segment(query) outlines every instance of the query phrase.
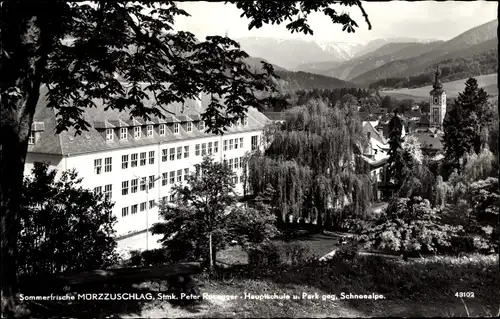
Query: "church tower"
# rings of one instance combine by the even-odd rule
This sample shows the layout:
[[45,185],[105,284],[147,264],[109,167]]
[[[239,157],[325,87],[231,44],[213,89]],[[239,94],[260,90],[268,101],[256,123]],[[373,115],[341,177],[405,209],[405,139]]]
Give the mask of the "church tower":
[[430,126],[435,128],[442,129],[443,122],[446,112],[446,94],[443,89],[442,85],[439,79],[440,74],[439,67],[440,66],[436,66],[435,81],[433,85],[433,89],[430,93],[430,99],[429,103],[430,107]]

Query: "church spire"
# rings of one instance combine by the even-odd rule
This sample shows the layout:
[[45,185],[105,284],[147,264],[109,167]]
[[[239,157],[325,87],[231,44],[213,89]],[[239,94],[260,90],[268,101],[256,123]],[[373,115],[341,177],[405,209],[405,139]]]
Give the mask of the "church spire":
[[434,90],[442,90],[442,85],[439,78],[440,74],[439,65],[439,64],[436,65],[435,80],[435,81],[433,86]]

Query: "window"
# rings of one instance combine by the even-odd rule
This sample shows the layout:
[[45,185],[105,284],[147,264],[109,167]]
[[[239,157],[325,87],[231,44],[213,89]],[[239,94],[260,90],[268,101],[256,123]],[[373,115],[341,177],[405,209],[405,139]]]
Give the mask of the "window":
[[131,182],[131,193],[137,193],[138,189],[138,179],[136,178],[137,179],[132,179]]
[[370,141],[371,137],[371,132],[367,132],[367,139],[369,139]]
[[94,193],[99,194],[102,192],[102,187],[100,186],[94,188]]
[[131,214],[136,214],[138,211],[138,205],[136,204],[134,205],[132,205],[131,208]]
[[177,182],[182,182],[182,170],[177,170]]
[[155,177],[156,176],[152,175],[150,176],[149,177],[149,189],[150,189],[155,187]]
[[105,157],[105,172],[111,172],[112,170],[112,159],[111,157],[107,157],[106,159]]
[[199,124],[199,130],[203,132],[205,129],[205,123],[204,121],[200,121]]
[[184,171],[184,181],[187,181],[189,176],[189,168],[185,168]]
[[218,153],[218,141],[215,141],[214,144],[214,153]]
[[208,142],[208,149],[207,151],[210,156],[212,153],[213,148],[212,147],[213,143],[212,142]]
[[174,123],[174,134],[178,134],[179,132],[179,123]]
[[142,166],[146,165],[146,152],[141,152],[140,155],[140,166]]
[[200,144],[196,144],[195,147],[195,156],[199,156],[200,154]]
[[170,195],[170,202],[173,202],[175,200],[175,196],[173,195],[174,194]]
[[252,136],[251,139],[251,150],[253,151],[257,149],[258,143],[258,136]]
[[223,142],[223,151],[227,151],[228,147],[228,145],[227,147],[228,142],[229,141],[225,140]]
[[438,97],[434,98],[434,104],[438,104],[438,98],[436,98]]
[[153,135],[153,125],[148,125],[147,128],[147,135],[148,137],[152,137]]
[[163,195],[162,200],[164,203],[168,202],[168,196],[164,196]]
[[163,149],[162,152],[162,162],[166,162],[168,159],[168,149]]
[[165,134],[165,130],[166,132],[165,128],[165,124],[161,124],[159,127],[159,134],[160,136],[164,136]]
[[149,151],[149,164],[152,164],[150,165],[154,164],[155,160],[155,151]]
[[149,200],[149,209],[150,209],[154,208],[155,204],[155,201],[153,200]]
[[234,161],[234,169],[240,168],[239,167],[239,158],[235,158]]
[[187,130],[186,128],[187,132],[191,132],[192,130],[192,123],[191,122],[187,122]]
[[128,135],[127,128],[123,127],[121,128],[120,129],[120,139],[123,140],[127,139],[128,136],[126,135]]
[[234,149],[238,149],[238,145],[239,145],[238,143],[238,139],[236,139],[238,138],[234,139]]
[[439,119],[439,110],[436,108],[434,108],[433,111],[433,121],[434,123],[438,123],[440,122]]
[[141,191],[145,191],[146,189],[146,177],[142,177],[140,183],[140,189]]
[[233,177],[232,180],[232,181],[235,185],[238,181],[237,177]]
[[35,144],[35,134],[32,130],[29,135],[28,142],[28,144],[32,145]]
[[141,204],[140,202],[140,210],[141,212],[145,211],[147,206],[146,205],[147,203],[146,202],[142,202]]
[[188,158],[189,156],[189,146],[184,146],[184,158]]
[[129,207],[126,207],[122,208],[122,217],[126,217],[129,213]]
[[95,159],[94,162],[94,170],[95,174],[99,175],[100,174],[102,173],[102,159]]
[[150,189],[154,188],[155,178],[155,177],[156,176],[153,175],[149,176],[149,189]]
[[237,121],[237,126],[241,126],[241,120],[239,117]]
[[229,159],[229,166],[232,170],[233,164],[233,159]]
[[131,154],[131,167],[137,167],[137,163],[138,155],[136,152],[135,154]]
[[106,199],[111,200],[112,196],[112,185],[110,184],[106,185],[105,186],[104,194]]
[[233,139],[229,139],[229,150],[232,150],[233,148]]
[[240,157],[239,160],[239,164],[240,162],[239,167],[242,168],[243,166],[243,157]]
[[243,148],[243,138],[240,138],[239,141],[240,147],[239,145],[240,149]]
[[168,185],[168,173],[164,172],[166,173],[162,173],[162,186],[164,186]]
[[170,161],[176,160],[175,159],[175,148],[170,148],[169,153]]
[[175,182],[175,171],[170,171],[169,176],[169,182],[172,186]]
[[127,169],[128,167],[128,162],[129,156],[127,155],[122,155],[122,169]]
[[201,152],[202,156],[205,156],[207,152],[206,147],[207,146],[206,143],[202,143],[202,148]]
[[141,136],[141,128],[140,126],[136,126],[135,128],[134,126],[134,138],[140,138]]
[[246,116],[244,117],[243,118],[242,125],[245,126],[247,126],[248,122],[248,118]]
[[106,129],[106,141],[112,141],[113,139],[113,129]]
[[182,147],[177,147],[177,160],[181,160],[182,158]]
[[127,195],[129,192],[129,182],[127,181],[123,181],[122,184],[122,195]]

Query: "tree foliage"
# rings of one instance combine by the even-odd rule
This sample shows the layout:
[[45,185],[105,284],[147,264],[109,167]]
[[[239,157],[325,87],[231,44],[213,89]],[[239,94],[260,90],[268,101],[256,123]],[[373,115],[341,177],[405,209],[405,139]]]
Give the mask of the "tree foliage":
[[164,221],[153,225],[152,230],[153,234],[160,234],[164,236],[161,241],[164,247],[168,250],[172,261],[190,261],[202,259],[208,265],[212,266],[216,264],[216,253],[225,247],[230,241],[234,240],[245,246],[262,242],[275,235],[274,217],[264,205],[253,207],[236,207],[236,194],[234,190],[233,178],[235,174],[227,164],[215,162],[211,157],[205,157],[201,164],[196,165],[197,169],[196,173],[188,178],[187,185],[179,184],[175,185],[172,190],[175,197],[174,201],[170,203],[163,201],[160,205],[160,214]]
[[492,120],[492,113],[490,105],[488,103],[488,95],[483,88],[479,88],[475,78],[470,78],[466,81],[464,91],[460,93],[452,108],[446,115],[443,123],[444,135],[443,141],[446,161],[451,167],[461,170],[465,162],[460,165],[460,160],[467,154],[473,151],[477,154],[488,141],[485,135],[485,131]]
[[49,170],[48,164],[36,162],[32,171],[32,175],[25,178],[22,196],[21,217],[21,230],[18,243],[19,251],[19,275],[50,275],[96,269],[108,266],[116,262],[114,234],[113,226],[117,219],[112,214],[113,204],[103,198],[103,194],[97,194],[80,186],[81,180],[75,171],[65,171],[57,178],[57,170]]
[[414,197],[412,198],[398,198],[396,204],[389,207],[386,212],[378,217],[373,224],[363,230],[360,240],[366,247],[387,250],[402,254],[406,257],[410,254],[418,252],[421,253],[427,253],[431,252],[436,253],[445,248],[450,246],[453,240],[458,236],[463,227],[441,224],[438,210],[432,208],[429,201],[420,197]]
[[329,108],[321,101],[311,101],[306,105],[287,111],[284,124],[273,132],[271,143],[264,154],[255,154],[249,162],[250,182],[251,189],[255,195],[262,194],[271,184],[275,192],[274,202],[278,211],[278,221],[285,222],[289,216],[304,221],[316,221],[320,225],[331,226],[333,216],[328,216],[331,209],[349,205],[354,215],[363,215],[371,197],[371,189],[370,178],[365,163],[357,154],[367,143],[360,124],[352,108]]

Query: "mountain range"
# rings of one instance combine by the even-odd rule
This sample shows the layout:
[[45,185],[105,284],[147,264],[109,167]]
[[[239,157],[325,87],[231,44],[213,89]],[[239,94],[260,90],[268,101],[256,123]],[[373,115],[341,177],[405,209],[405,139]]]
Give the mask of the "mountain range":
[[[445,63],[449,68],[448,72],[451,80],[455,76],[469,72],[471,76],[490,73],[498,65],[498,43],[497,36],[498,20],[494,20],[471,29],[447,41],[427,40],[419,40],[408,38],[384,39],[376,39],[365,45],[353,43],[330,43],[299,40],[283,40],[267,38],[249,38],[237,39],[240,43],[242,48],[250,55],[260,57],[276,65],[275,69],[284,72],[283,68],[292,71],[299,71],[318,74],[347,82],[340,82],[366,87],[375,82],[390,78],[409,77],[426,74],[437,64],[441,62]],[[473,67],[468,66],[472,63]]]

